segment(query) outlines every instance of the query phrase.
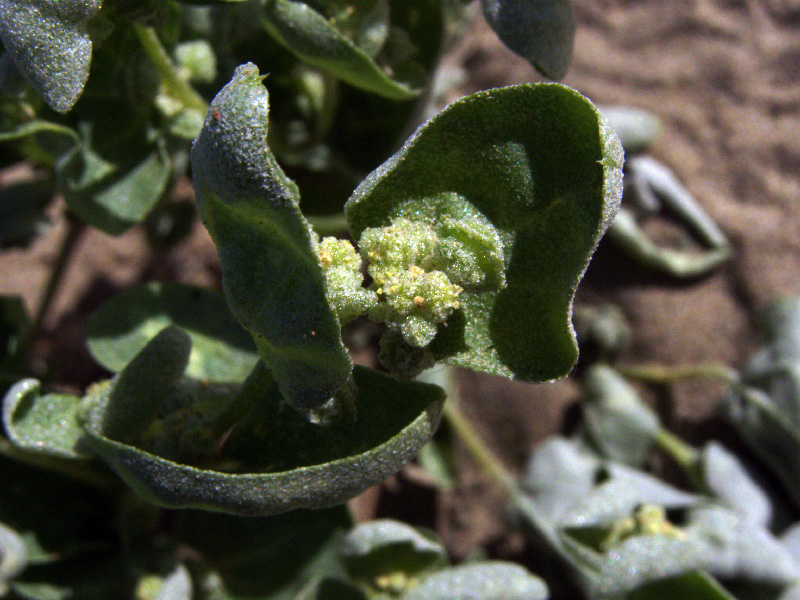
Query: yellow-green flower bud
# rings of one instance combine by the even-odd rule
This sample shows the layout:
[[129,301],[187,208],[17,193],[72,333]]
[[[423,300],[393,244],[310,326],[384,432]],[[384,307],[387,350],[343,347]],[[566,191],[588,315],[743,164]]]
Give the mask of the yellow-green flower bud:
[[361,315],[365,314],[377,304],[378,300],[377,294],[373,291],[362,287],[363,279],[361,272],[361,258],[351,243],[347,240],[342,240],[332,237],[326,237],[318,244],[316,249],[318,258],[326,278],[327,295],[329,303],[337,315],[341,324],[345,324]]

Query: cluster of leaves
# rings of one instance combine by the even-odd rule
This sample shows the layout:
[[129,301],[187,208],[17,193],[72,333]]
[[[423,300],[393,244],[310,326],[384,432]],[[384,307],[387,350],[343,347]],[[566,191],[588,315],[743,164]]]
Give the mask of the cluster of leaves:
[[[646,154],[658,136],[661,126],[656,116],[644,110],[627,107],[609,106],[600,109],[619,136],[625,151],[623,204],[606,236],[643,268],[656,271],[678,279],[696,278],[708,274],[732,256],[732,248],[725,235],[669,168]],[[683,230],[677,243],[666,245],[650,238],[641,223],[659,213],[665,213],[681,223]]]
[[[182,598],[456,598],[477,592],[484,598],[545,598],[546,588],[519,566],[489,563],[449,569],[439,543],[399,524],[381,522],[353,528],[340,504],[399,469],[434,435],[445,399],[441,388],[409,380],[436,360],[535,382],[566,375],[578,356],[570,315],[576,284],[620,202],[622,150],[615,134],[588,99],[558,84],[525,85],[483,92],[458,101],[422,125],[394,155],[389,155],[424,106],[442,48],[466,8],[461,0],[256,0],[200,6],[193,2],[102,0],[11,0],[0,4],[0,141],[9,142],[5,165],[25,158],[38,166],[36,180],[2,190],[9,215],[2,245],[27,243],[41,229],[43,200],[55,190],[67,201],[73,241],[82,222],[115,236],[144,223],[155,246],[166,249],[180,239],[193,215],[171,201],[173,186],[191,171],[199,213],[219,250],[225,295],[195,287],[154,283],[126,291],[101,308],[87,325],[89,351],[113,376],[90,386],[84,394],[52,393],[26,374],[27,345],[40,326],[42,311],[29,324],[17,298],[3,298],[4,378],[2,461],[4,493],[0,495],[0,593],[17,598],[97,597]],[[563,75],[569,62],[574,25],[569,0],[529,4],[503,0],[483,0],[483,14],[504,42],[551,78]],[[342,341],[342,324],[364,315],[386,325],[381,355],[389,374],[354,366]],[[353,242],[320,237],[304,215],[338,215],[343,209]]]
[[[29,91],[3,97],[13,114],[3,139],[18,139],[18,151],[45,156],[71,211],[102,230],[116,234],[144,218],[190,161],[201,216],[220,252],[225,298],[189,287],[153,285],[126,293],[98,313],[89,328],[93,355],[116,376],[93,386],[82,396],[42,393],[38,380],[24,379],[9,389],[2,408],[9,443],[24,451],[74,461],[91,470],[98,457],[143,497],[167,507],[203,507],[249,516],[339,503],[399,469],[436,431],[443,399],[441,390],[353,366],[341,336],[341,324],[364,313],[388,326],[382,354],[392,374],[408,380],[436,360],[531,381],[551,380],[568,372],[578,355],[569,317],[575,286],[619,202],[622,154],[615,134],[587,99],[558,84],[526,85],[483,92],[456,102],[419,128],[400,150],[365,178],[346,201],[346,219],[373,281],[364,288],[359,257],[349,242],[320,238],[300,211],[301,200],[343,207],[331,177],[373,166],[383,153],[366,142],[395,135],[412,105],[396,103],[419,95],[437,54],[456,4],[445,2],[304,2],[279,0],[203,9],[163,2],[136,8],[112,1],[94,7],[5,4],[1,16],[6,69],[16,69],[55,111],[71,111],[61,120],[34,102]],[[515,3],[484,2],[485,13],[511,45],[544,23],[567,28],[571,14],[565,2],[519,12]],[[212,85],[247,53],[270,69],[270,94],[253,61],[240,66],[209,105],[190,83]],[[353,110],[375,103],[358,121],[378,120],[351,139]],[[76,81],[53,78],[54,69],[67,69],[76,60]],[[563,62],[564,48],[558,45],[542,55]],[[526,46],[535,62],[543,49]],[[70,29],[56,41],[49,32]],[[30,39],[43,40],[32,55]]]
[[[552,437],[535,448],[513,498],[517,525],[539,543],[543,541],[571,576],[573,582],[587,597],[644,600],[681,597],[714,600],[792,599],[800,589],[800,508],[796,477],[798,400],[796,377],[800,299],[786,297],[764,311],[764,345],[741,374],[718,370],[729,382],[729,389],[719,402],[719,410],[763,463],[756,463],[753,456],[740,457],[717,441],[709,441],[701,448],[691,447],[666,430],[632,385],[615,369],[599,362],[583,374],[584,398],[581,407],[582,419],[571,437]],[[672,459],[691,491],[666,483],[646,470],[655,449]],[[779,489],[763,474],[764,466],[782,483]]]
[[477,562],[451,567],[443,547],[431,534],[421,532],[401,523],[384,520],[355,525],[344,507],[310,511],[302,510],[271,517],[244,518],[201,511],[165,511],[130,497],[120,505],[93,487],[29,469],[3,458],[0,467],[7,488],[0,502],[6,524],[0,526],[0,595],[17,599],[80,598],[84,599],[137,598],[148,600],[285,600],[296,598],[323,600],[345,599],[362,600],[379,597],[424,600],[466,597],[476,591],[487,600],[544,600],[548,592],[543,582],[518,565],[494,561]]

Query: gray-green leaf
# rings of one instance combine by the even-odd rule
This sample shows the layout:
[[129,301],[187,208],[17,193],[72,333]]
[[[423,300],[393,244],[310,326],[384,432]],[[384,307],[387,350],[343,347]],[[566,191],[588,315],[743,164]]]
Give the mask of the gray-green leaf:
[[92,50],[92,43],[87,31],[87,24],[100,10],[102,0],[4,0],[0,5],[0,39],[20,70],[31,85],[44,99],[50,107],[59,112],[66,112],[74,105],[81,93],[88,77]]
[[188,333],[193,343],[185,375],[196,379],[220,382],[241,383],[252,370],[259,358],[251,337],[232,316],[223,296],[214,291],[193,286],[153,283],[127,290],[102,306],[88,321],[86,327],[87,343],[90,353],[104,367],[113,372],[120,372],[154,336],[167,326],[176,325]]
[[57,163],[58,182],[71,210],[92,226],[112,235],[118,235],[144,219],[161,197],[168,183],[171,166],[168,158],[162,148],[155,148],[135,157],[136,163],[129,165],[120,165],[108,161],[87,145],[81,144],[62,156]]
[[[477,93],[453,104],[425,124],[406,143],[403,148],[362,182],[345,206],[353,237],[401,222],[419,223],[432,229],[440,241],[439,254],[450,255],[454,274],[464,274],[466,264],[476,263],[475,274],[487,276],[475,284],[466,277],[454,283],[462,288],[457,308],[440,328],[430,347],[436,356],[458,366],[531,381],[545,381],[566,375],[578,356],[570,318],[573,295],[591,254],[617,210],[621,191],[622,150],[618,139],[589,102],[573,90],[557,84],[514,86]],[[498,278],[490,266],[470,258],[478,255],[486,260],[498,257],[503,271]],[[501,242],[495,250],[491,237]]]
[[26,568],[28,560],[26,546],[22,537],[14,530],[0,522],[0,596],[5,596],[8,589],[8,583]]
[[61,458],[84,458],[92,454],[85,444],[85,437],[78,418],[80,401],[78,397],[67,394],[40,394],[40,381],[33,379],[25,379],[12,386],[5,395],[2,404],[2,418],[4,427],[10,441],[16,446],[27,451],[40,452]]
[[709,491],[724,504],[736,511],[740,516],[752,523],[767,527],[772,519],[772,504],[768,495],[754,480],[740,460],[723,446],[717,442],[711,441],[704,446],[700,454],[700,466],[703,480]]
[[603,365],[592,367],[587,373],[584,382],[586,398],[582,406],[587,425],[593,440],[608,459],[639,467],[647,457],[660,426],[658,419],[654,412],[644,404],[636,391],[624,378],[611,368]]
[[546,600],[549,596],[547,586],[542,580],[528,572],[524,567],[516,564],[498,561],[490,561],[446,569],[436,572],[423,579],[420,584],[402,596],[402,600],[471,600],[480,598],[482,600]]
[[575,20],[571,0],[482,0],[483,12],[486,19],[503,43],[516,53],[529,60],[538,71],[551,79],[560,79],[566,74],[572,57],[575,29]]
[[406,524],[390,520],[375,520],[355,526],[343,540],[339,550],[342,561],[351,577],[356,580],[372,582],[384,575],[401,572],[410,578],[415,577],[421,572],[447,563],[447,554],[441,543]]
[[[110,393],[96,395],[90,421],[85,425],[88,438],[97,454],[140,495],[158,505],[176,508],[199,508],[242,515],[268,515],[306,507],[320,508],[344,502],[398,470],[434,433],[440,417],[444,396],[438,387],[423,384],[400,382],[370,369],[356,368],[353,375],[357,390],[355,401],[357,418],[351,429],[337,432],[310,423],[291,409],[282,417],[278,387],[272,387],[255,409],[268,412],[265,419],[257,418],[245,435],[252,445],[244,447],[244,458],[254,463],[253,472],[233,473],[192,467],[167,460],[113,439],[104,431]],[[225,447],[234,444],[235,429]]]
[[250,63],[238,67],[232,79],[213,101],[203,128],[192,149],[192,166],[200,213],[220,253],[226,297],[235,316],[253,336],[260,353],[289,403],[300,409],[313,409],[325,403],[349,380],[352,364],[341,340],[339,323],[327,300],[324,275],[315,251],[315,235],[299,210],[299,193],[295,184],[286,177],[266,145],[269,99],[256,66]]
[[[328,71],[350,84],[395,100],[408,100],[420,95],[421,89],[409,83],[395,79],[376,63],[372,56],[350,39],[327,18],[306,3],[298,0],[267,0],[264,4],[262,13],[264,26],[271,35],[305,62]],[[367,50],[374,42],[374,36],[367,36]]]

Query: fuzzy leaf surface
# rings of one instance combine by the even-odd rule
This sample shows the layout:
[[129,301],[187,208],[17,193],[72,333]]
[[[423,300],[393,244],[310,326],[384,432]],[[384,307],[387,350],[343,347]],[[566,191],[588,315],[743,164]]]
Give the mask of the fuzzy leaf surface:
[[457,366],[532,381],[546,381],[566,375],[578,357],[575,336],[570,319],[573,296],[592,252],[617,210],[621,191],[622,150],[617,137],[590,103],[575,91],[557,84],[515,86],[477,93],[454,103],[418,129],[402,148],[358,186],[345,207],[353,236],[358,239],[367,228],[387,227],[399,218],[430,224],[444,239],[466,248],[458,233],[449,240],[446,225],[487,223],[501,243],[503,285],[465,288],[458,298],[459,308],[439,328],[438,334],[429,347],[437,357]]
[[357,421],[353,426],[342,429],[313,425],[291,408],[282,405],[277,386],[270,388],[239,435],[235,429],[226,443],[223,456],[240,464],[246,472],[234,473],[198,468],[173,462],[107,437],[104,427],[110,392],[97,397],[90,421],[85,425],[88,438],[97,454],[140,495],[158,505],[175,508],[201,508],[242,515],[268,515],[306,507],[315,508],[331,506],[343,502],[395,472],[418,451],[434,433],[440,417],[444,396],[440,388],[424,384],[400,382],[370,369],[355,368]]
[[299,209],[299,195],[296,185],[286,177],[266,145],[269,98],[255,64],[249,63],[237,68],[233,78],[212,102],[203,128],[192,149],[192,166],[200,213],[219,251],[226,297],[235,316],[253,336],[263,360],[271,370],[288,402],[297,408],[316,408],[332,397],[349,380],[352,364],[341,340],[339,323],[327,300],[324,276],[315,251],[316,238]]
[[74,105],[81,93],[88,77],[92,51],[92,43],[87,30],[87,23],[100,9],[103,0],[5,0],[0,6],[0,39],[21,72],[32,86],[52,109],[64,113]]
[[25,450],[39,452],[63,458],[83,458],[91,454],[85,445],[84,434],[78,418],[80,401],[78,397],[66,394],[41,394],[39,381],[32,379],[25,379],[12,386],[8,391],[2,402],[2,415],[3,425],[10,441],[16,446]]
[[449,600],[470,600],[477,597],[486,600],[546,600],[549,596],[546,584],[540,579],[530,573],[520,565],[498,561],[489,561],[481,563],[468,565],[441,570],[427,577],[416,587],[402,596],[402,600],[439,600],[445,598]]

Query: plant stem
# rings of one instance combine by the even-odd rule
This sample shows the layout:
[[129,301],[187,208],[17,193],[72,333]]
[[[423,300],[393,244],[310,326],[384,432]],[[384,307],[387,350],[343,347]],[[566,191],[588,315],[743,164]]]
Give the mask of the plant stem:
[[135,31],[143,48],[161,76],[163,82],[171,96],[181,101],[186,107],[196,109],[204,114],[208,109],[208,104],[202,96],[181,76],[159,39],[157,34],[153,28],[139,24],[134,24]]
[[705,492],[705,488],[700,471],[699,458],[699,454],[696,449],[668,430],[662,427],[656,434],[653,439],[655,445],[665,453],[678,465],[694,488],[698,491]]
[[729,385],[736,385],[739,381],[738,375],[733,369],[721,364],[702,364],[698,365],[673,367],[660,365],[634,366],[618,366],[617,370],[627,378],[653,383],[671,383],[694,378],[710,378]]
[[67,231],[59,249],[56,260],[45,287],[38,308],[32,321],[31,332],[31,339],[35,338],[40,334],[43,324],[62,279],[67,266],[85,225],[67,213]]
[[512,497],[520,492],[514,478],[505,467],[480,438],[475,430],[457,406],[457,400],[449,396],[444,406],[444,416],[448,423],[464,444],[472,456],[501,487]]
[[578,578],[580,574],[566,556],[563,546],[556,533],[540,512],[532,498],[521,490],[515,478],[483,441],[458,407],[458,392],[452,377],[452,371],[448,369],[444,376],[447,380],[444,385],[448,398],[444,406],[444,417],[476,461],[508,495],[510,501],[523,517],[535,539],[546,546],[553,558],[569,573]]
[[346,217],[343,213],[335,213],[337,214],[316,216],[312,215],[306,215],[306,219],[310,222],[315,231],[322,237],[333,236],[339,236],[348,231],[348,225]]

